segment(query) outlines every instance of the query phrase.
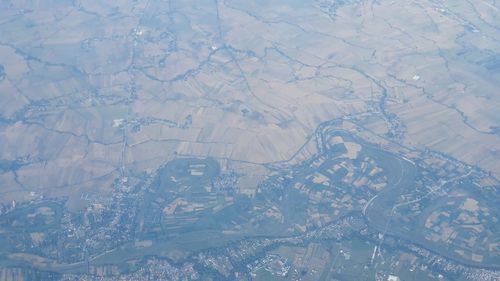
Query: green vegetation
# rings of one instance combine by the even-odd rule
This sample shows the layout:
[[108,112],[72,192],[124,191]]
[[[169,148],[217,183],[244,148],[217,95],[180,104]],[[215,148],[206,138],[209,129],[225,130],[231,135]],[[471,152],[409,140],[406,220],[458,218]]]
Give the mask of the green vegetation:
[[6,214],[0,218],[0,229],[4,232],[8,233],[25,232],[43,232],[50,228],[57,227],[63,214],[63,209],[60,204],[52,202],[42,202],[36,204],[28,205],[18,208],[11,212]]

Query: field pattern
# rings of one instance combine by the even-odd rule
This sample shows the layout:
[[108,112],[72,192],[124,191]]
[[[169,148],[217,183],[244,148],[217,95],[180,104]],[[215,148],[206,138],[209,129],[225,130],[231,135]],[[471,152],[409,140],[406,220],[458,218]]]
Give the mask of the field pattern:
[[0,280],[453,280],[500,280],[500,113],[500,5],[497,1],[415,0],[264,0],[34,1],[5,1],[0,1]]

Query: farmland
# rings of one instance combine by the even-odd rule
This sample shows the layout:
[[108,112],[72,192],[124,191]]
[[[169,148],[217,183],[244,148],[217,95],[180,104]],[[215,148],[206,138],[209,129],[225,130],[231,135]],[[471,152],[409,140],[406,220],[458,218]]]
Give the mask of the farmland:
[[0,13],[0,280],[153,280],[498,280],[500,269],[499,205],[500,151],[500,50],[499,3],[491,0],[465,1],[280,0],[264,1],[222,0],[142,1],[1,1]]

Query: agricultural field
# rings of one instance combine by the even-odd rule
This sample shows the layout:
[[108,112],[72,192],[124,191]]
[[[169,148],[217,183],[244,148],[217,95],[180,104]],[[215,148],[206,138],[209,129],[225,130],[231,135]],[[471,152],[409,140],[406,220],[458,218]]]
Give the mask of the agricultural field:
[[500,254],[500,4],[494,0],[395,0],[263,0],[94,1],[20,1],[0,0],[0,281],[21,280],[103,281],[120,280],[500,280]]

